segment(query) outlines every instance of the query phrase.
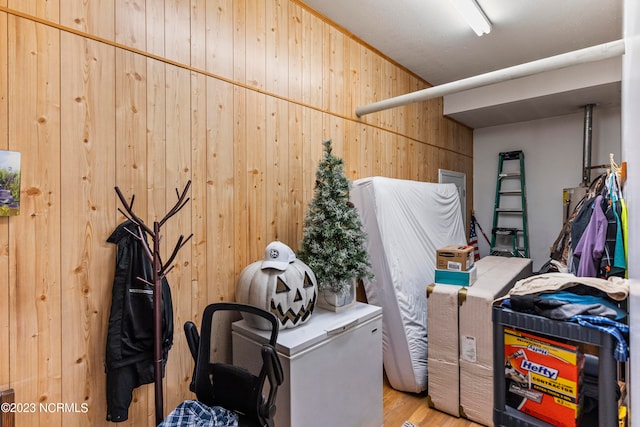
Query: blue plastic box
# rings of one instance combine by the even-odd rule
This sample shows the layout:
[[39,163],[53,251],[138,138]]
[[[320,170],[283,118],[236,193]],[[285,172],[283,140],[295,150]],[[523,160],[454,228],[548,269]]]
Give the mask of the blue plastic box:
[[470,286],[477,280],[477,274],[476,267],[475,264],[472,268],[466,271],[459,271],[447,270],[435,269],[435,278],[434,282],[437,284],[445,284],[461,286]]

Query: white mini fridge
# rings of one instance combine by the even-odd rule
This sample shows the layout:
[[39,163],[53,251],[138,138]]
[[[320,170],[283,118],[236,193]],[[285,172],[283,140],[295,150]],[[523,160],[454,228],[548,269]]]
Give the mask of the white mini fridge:
[[[292,329],[282,329],[278,335],[277,349],[284,371],[284,382],[277,391],[275,427],[374,427],[383,425],[383,408],[382,401],[383,379],[382,344],[382,308],[358,302],[351,308],[339,314],[316,308],[309,322]],[[232,330],[233,363],[258,370],[260,359],[248,360],[259,354],[259,347],[268,341],[268,333],[248,326],[245,320],[233,322]]]

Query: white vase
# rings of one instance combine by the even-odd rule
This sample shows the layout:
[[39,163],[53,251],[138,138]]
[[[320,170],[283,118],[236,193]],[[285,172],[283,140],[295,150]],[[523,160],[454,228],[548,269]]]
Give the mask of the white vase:
[[356,280],[353,280],[348,292],[345,295],[334,292],[329,289],[325,289],[319,292],[317,306],[326,310],[336,312],[341,312],[353,306],[356,301]]

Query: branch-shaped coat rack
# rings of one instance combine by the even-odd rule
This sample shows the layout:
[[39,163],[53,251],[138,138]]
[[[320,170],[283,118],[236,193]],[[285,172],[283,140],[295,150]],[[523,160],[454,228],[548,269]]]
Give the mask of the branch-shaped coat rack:
[[[153,228],[148,227],[144,222],[133,210],[135,195],[128,201],[116,185],[115,190],[125,210],[117,209],[129,220],[136,224],[139,233],[133,237],[139,240],[152,265],[153,271],[153,284],[140,277],[138,279],[153,287],[153,327],[155,404],[156,426],[164,419],[163,399],[162,364],[163,360],[162,343],[162,281],[172,269],[172,264],[179,250],[186,245],[193,235],[192,233],[186,238],[181,234],[169,258],[163,263],[160,254],[161,228],[168,220],[179,212],[186,204],[190,200],[187,195],[191,185],[190,179],[181,193],[176,188],[177,201],[160,221],[154,221]],[[152,248],[147,243],[147,236],[152,240]]]

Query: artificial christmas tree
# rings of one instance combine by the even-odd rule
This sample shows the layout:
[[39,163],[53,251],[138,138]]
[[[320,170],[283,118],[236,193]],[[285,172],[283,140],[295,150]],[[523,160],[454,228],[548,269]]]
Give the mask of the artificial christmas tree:
[[362,225],[355,206],[349,201],[350,182],[344,172],[343,160],[332,154],[331,139],[323,142],[324,154],[316,172],[316,181],[313,198],[310,202],[304,223],[302,247],[298,257],[315,272],[320,296],[318,302],[320,306],[339,311],[341,306],[348,306],[355,301],[355,280],[372,277],[369,256],[365,246],[366,235],[362,229]]

